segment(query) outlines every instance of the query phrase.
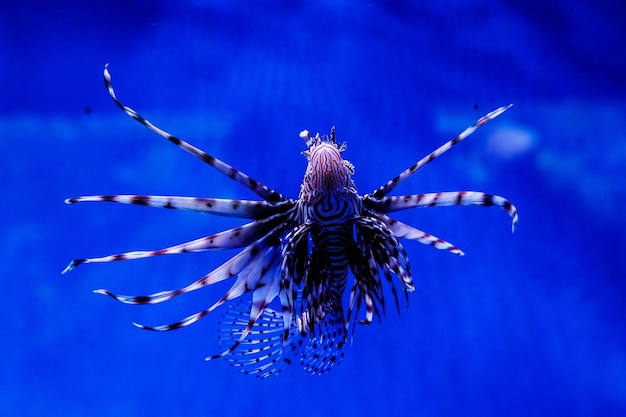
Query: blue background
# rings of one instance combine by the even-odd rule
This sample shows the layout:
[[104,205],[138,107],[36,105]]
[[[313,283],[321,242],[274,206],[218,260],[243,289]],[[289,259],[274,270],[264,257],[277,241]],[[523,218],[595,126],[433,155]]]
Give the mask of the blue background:
[[[3,2],[0,18],[0,134],[3,152],[0,175],[4,198],[0,254],[1,334],[0,415],[38,416],[391,415],[428,416],[626,416],[626,252],[623,204],[626,187],[626,53],[626,8],[621,1],[460,0],[435,2],[295,1],[290,2],[195,1]],[[161,127],[184,138],[290,197],[296,198],[306,163],[300,130],[325,133],[336,124],[338,139],[349,143],[345,155],[356,167],[355,181],[362,195],[372,190],[498,106],[514,103],[514,107],[397,188],[396,194],[471,189],[500,194],[515,202],[521,214],[518,230],[511,236],[509,219],[500,209],[468,207],[418,209],[396,217],[462,247],[465,258],[407,241],[416,288],[399,319],[392,308],[381,324],[358,328],[342,364],[325,376],[309,376],[295,366],[268,381],[244,376],[221,361],[205,363],[203,358],[216,352],[218,312],[188,328],[164,334],[137,330],[130,321],[154,325],[176,321],[213,303],[228,287],[220,284],[157,306],[128,306],[90,292],[103,287],[122,294],[146,294],[187,285],[235,254],[225,251],[86,266],[63,276],[59,273],[71,259],[142,249],[157,249],[242,224],[234,219],[114,204],[63,205],[63,199],[76,195],[125,193],[247,198],[256,196],[128,118],[109,98],[102,84],[102,68],[108,61],[119,98]]]

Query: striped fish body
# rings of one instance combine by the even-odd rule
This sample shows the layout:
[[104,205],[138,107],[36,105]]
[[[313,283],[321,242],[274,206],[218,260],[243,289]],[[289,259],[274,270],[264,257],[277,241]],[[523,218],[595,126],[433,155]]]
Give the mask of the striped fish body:
[[[383,260],[380,255],[388,250],[383,247],[373,248],[379,240],[367,232],[375,230],[375,234],[393,235],[383,222],[374,223],[366,210],[353,182],[354,166],[340,156],[347,146],[337,144],[333,127],[329,136],[310,136],[306,130],[301,133],[309,149],[303,154],[309,159],[297,204],[299,222],[309,229],[308,240],[311,248],[294,252],[300,260],[308,259],[301,269],[302,275],[285,275],[293,279],[291,299],[296,300],[299,290],[301,299],[295,301],[300,307],[297,312],[298,331],[312,338],[317,335],[322,339],[328,336],[323,332],[337,332],[339,328],[346,336],[349,322],[345,320],[342,298],[347,286],[349,271],[355,279],[348,311],[348,319],[354,308],[359,308],[363,301],[367,307],[365,323],[371,322],[373,312],[378,310],[374,300],[382,302],[381,285],[378,275],[379,267],[385,268],[389,263],[389,256]],[[334,326],[322,325],[327,315],[331,315]],[[408,259],[402,261],[403,269],[409,270]],[[406,281],[407,290],[412,288],[411,281]],[[393,251],[397,254],[405,250],[401,249]],[[393,245],[400,245],[397,239]]]
[[333,128],[330,137],[317,135],[311,138],[306,130],[299,135],[307,142],[308,150],[302,153],[309,159],[296,206],[296,222],[308,232],[300,240],[300,249],[286,251],[286,256],[294,258],[290,263],[300,263],[298,271],[288,268],[283,273],[283,286],[290,288],[291,293],[287,301],[287,310],[295,309],[297,330],[303,335],[324,337],[324,319],[330,314],[333,318],[333,323],[343,329],[348,328],[344,321],[342,296],[345,291],[350,266],[346,246],[353,244],[353,220],[361,216],[362,203],[352,180],[354,169],[348,161],[343,160],[341,154],[346,147],[336,145]]

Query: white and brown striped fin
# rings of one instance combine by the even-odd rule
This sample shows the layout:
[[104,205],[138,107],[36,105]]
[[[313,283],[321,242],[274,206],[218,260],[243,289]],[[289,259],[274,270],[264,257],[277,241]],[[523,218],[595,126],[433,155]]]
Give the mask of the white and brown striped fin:
[[283,275],[281,279],[280,298],[284,328],[284,341],[286,341],[291,333],[291,328],[296,308],[296,303],[299,298],[298,291],[301,284],[304,278],[305,269],[309,262],[309,234],[313,226],[305,223],[297,225],[292,228],[284,235],[281,255],[280,268]]
[[299,337],[294,337],[291,341],[289,348],[294,350],[299,358],[299,362],[303,366],[305,371],[311,374],[323,374],[329,372],[334,366],[339,365],[344,356],[344,350],[347,340],[347,327],[344,320],[342,309],[333,309],[326,312],[320,323],[316,324],[317,328],[315,336],[298,334]]
[[217,249],[234,249],[248,246],[278,225],[287,214],[281,213],[264,219],[258,220],[212,235],[207,236],[194,240],[159,250],[147,251],[134,251],[95,258],[73,259],[61,273],[66,273],[83,264],[92,263],[103,263],[117,261],[140,259],[164,255],[199,252]]
[[[276,236],[281,232],[280,228],[277,228],[247,247],[242,251],[215,269],[198,280],[181,289],[166,291],[162,291],[154,294],[138,296],[120,295],[115,294],[103,289],[95,290],[96,293],[107,295],[117,300],[126,304],[155,304],[163,302],[185,293],[187,293],[205,287],[235,276],[240,275],[233,287],[234,288],[242,281],[248,285],[248,289],[255,288],[255,285],[250,285],[250,279],[242,271],[246,270],[249,271],[256,267],[255,271],[260,271],[265,274],[272,264],[259,264],[259,260],[264,260],[269,251],[274,251],[276,248],[277,240]],[[224,301],[231,299],[229,296],[225,296]],[[260,276],[255,278],[260,280]]]
[[509,201],[503,197],[482,192],[470,191],[456,191],[452,192],[444,192],[420,194],[401,196],[390,196],[377,200],[366,199],[364,202],[366,206],[375,210],[380,213],[388,213],[396,211],[422,207],[447,206],[459,205],[464,206],[474,205],[479,206],[493,206],[500,207],[508,213],[512,220],[512,231],[514,231],[518,222],[518,213],[516,207]]
[[[361,276],[368,274],[380,277],[381,272],[384,276],[391,290],[398,314],[400,314],[400,304],[397,290],[395,284],[396,280],[393,279],[392,272],[387,268],[379,268],[379,267],[371,251],[363,245],[359,248],[364,251],[364,255],[367,259],[367,267],[369,271],[365,270],[364,262],[356,262],[358,268],[364,268],[361,272],[356,272]],[[403,280],[403,287],[407,303],[408,301],[408,294],[407,287]],[[351,312],[349,309],[346,321],[349,324]],[[352,290],[355,294],[351,296],[353,297],[356,295],[356,287]],[[355,271],[353,269],[353,275],[355,275]],[[383,311],[384,309],[384,303],[383,305]]]
[[117,98],[111,83],[111,78],[107,64],[104,69],[104,81],[107,89],[112,99],[127,115],[187,152],[195,156],[225,175],[246,187],[266,201],[274,203],[287,200],[284,196],[272,189],[250,177],[246,174],[238,170],[215,157],[190,144],[183,140],[174,136],[154,125],[131,108],[121,103]]
[[[249,253],[249,247],[198,280],[181,289],[164,291],[148,295],[123,295],[115,294],[105,289],[94,290],[95,293],[107,295],[118,301],[128,304],[142,305],[149,304],[157,304],[171,299],[175,297],[233,277],[240,273],[247,263],[254,259]],[[226,297],[224,300],[220,300],[220,304],[231,298]],[[209,310],[213,310],[212,306]]]
[[73,204],[81,202],[110,202],[170,209],[185,210],[222,216],[252,219],[263,219],[275,214],[287,211],[295,204],[293,200],[287,200],[277,203],[269,203],[265,201],[237,200],[228,199],[170,196],[140,195],[94,195],[69,198],[65,200],[65,204]]
[[389,223],[393,223],[392,219],[382,214],[372,213],[372,217],[364,217],[358,220],[359,227],[359,233],[363,233],[367,230],[369,234],[365,235],[369,242],[371,247],[374,243],[378,245],[375,249],[379,253],[374,253],[370,247],[368,254],[374,256],[376,264],[385,270],[398,276],[404,284],[405,288],[409,291],[414,291],[407,254],[404,248],[398,240],[398,237],[405,237],[396,235]]
[[510,108],[512,104],[501,107],[480,118],[475,124],[469,127],[456,137],[445,143],[435,150],[421,159],[413,165],[371,193],[364,197],[367,198],[381,199],[394,189],[397,186],[409,178],[421,168],[448,150],[470,135],[477,129],[498,116]]
[[[270,308],[265,308],[260,317],[256,320],[254,328],[248,332],[248,336],[238,344],[240,336],[248,326],[250,318],[251,305],[249,301],[240,300],[237,304],[229,307],[219,324],[218,348],[224,351],[236,344],[238,346],[224,357],[230,364],[241,372],[263,378],[280,373],[283,368],[295,361],[295,356],[290,353],[294,351],[283,343],[283,318],[281,314]],[[222,355],[218,355],[206,359],[210,360],[222,357]]]
[[[222,297],[210,307],[187,317],[182,320],[170,324],[155,326],[149,326],[137,323],[132,323],[141,329],[155,331],[169,331],[174,330],[191,325],[207,315],[228,301],[235,299],[250,291],[256,291],[256,289],[252,290],[255,286],[254,280],[259,278],[249,274],[241,273],[236,281],[223,297]],[[215,356],[224,356],[233,351],[241,341],[246,338],[249,332],[252,328],[261,313],[257,312],[258,315],[250,319],[248,323],[247,331],[241,334],[241,340],[230,349],[226,351],[221,355]],[[190,291],[184,291],[171,296],[167,299],[173,298],[173,296],[188,292]],[[119,296],[115,296],[108,294],[121,301]]]
[[[229,291],[226,295],[216,302],[211,307],[191,315],[177,322],[165,325],[153,326],[149,326],[134,322],[132,324],[141,329],[161,332],[174,330],[186,327],[198,321],[229,300],[240,296],[241,294]],[[104,290],[94,291],[95,292],[99,292],[105,294]],[[107,292],[105,293],[108,295],[115,296]]]
[[383,214],[376,214],[376,217],[385,223],[397,238],[403,238],[417,241],[420,243],[431,246],[437,249],[443,250],[447,250],[456,255],[464,255],[464,252],[456,246],[444,240],[399,221]]
[[[408,292],[414,290],[408,258],[405,250],[391,229],[374,213],[368,213],[368,216],[363,216],[356,221],[356,238],[360,254],[352,254],[351,269],[355,280],[350,293],[346,323],[370,324],[375,316],[380,319],[385,313],[385,299],[383,293],[382,274],[389,284],[394,297],[396,307],[399,311],[399,302],[393,277],[394,275],[401,281],[406,297]],[[364,318],[360,319],[359,314],[361,305],[365,306]]]
[[[230,260],[202,279],[180,290],[172,291],[166,291],[149,296],[140,297],[134,296],[117,296],[105,290],[95,291],[107,295],[123,302],[133,304],[153,304],[168,300],[174,297],[220,281],[230,277],[237,276],[236,281],[226,293],[215,303],[211,307],[191,315],[177,322],[165,325],[151,326],[133,323],[137,327],[147,330],[158,331],[169,331],[185,327],[196,322],[223,304],[251,291],[253,300],[247,331],[240,335],[240,340],[230,349],[219,356],[226,355],[236,348],[247,335],[265,308],[278,294],[280,275],[276,270],[278,254],[276,247],[264,245],[262,249],[251,254],[252,258],[239,257],[244,251]],[[239,258],[237,262],[230,264],[235,258]],[[225,265],[231,269],[224,270]]]
[[237,288],[238,282],[240,287],[246,291],[252,291],[252,302],[249,311],[249,316],[247,324],[244,328],[237,332],[238,339],[228,348],[221,353],[205,358],[207,360],[211,360],[231,354],[234,351],[245,341],[268,306],[279,295],[279,286],[281,273],[278,267],[280,256],[276,246],[267,251],[263,257],[247,266],[245,271],[239,274],[237,281],[232,287]]

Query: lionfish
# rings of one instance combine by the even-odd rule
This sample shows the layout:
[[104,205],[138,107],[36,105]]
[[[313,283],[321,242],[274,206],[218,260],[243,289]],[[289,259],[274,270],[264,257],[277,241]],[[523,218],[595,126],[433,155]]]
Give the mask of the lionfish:
[[[348,340],[350,324],[353,332],[357,323],[368,324],[385,314],[384,280],[387,284],[399,313],[400,303],[396,286],[400,284],[406,299],[414,289],[408,256],[399,239],[410,239],[458,255],[464,255],[459,248],[446,241],[389,217],[389,213],[410,208],[460,205],[499,206],[512,217],[512,231],[516,227],[518,216],[515,206],[503,197],[476,191],[441,192],[400,196],[387,196],[391,191],[423,167],[470,135],[477,129],[509,109],[511,105],[499,108],[482,117],[473,125],[370,193],[360,196],[353,181],[354,166],[342,157],[346,144],[337,144],[333,126],[329,136],[311,135],[306,129],[299,134],[309,148],[303,153],[309,161],[297,200],[290,199],[211,155],[157,127],[117,99],[107,65],[104,69],[104,81],[111,98],[127,115],[258,195],[263,201],[147,195],[104,195],[75,197],[64,201],[69,204],[99,201],[186,210],[217,215],[252,219],[247,224],[188,242],[155,251],[136,251],[101,257],[72,260],[63,273],[83,264],[107,262],[219,249],[242,249],[239,253],[215,269],[184,288],[142,296],[118,295],[104,289],[94,290],[127,304],[156,304],[227,279],[234,278],[233,286],[210,307],[171,324],[152,327],[134,323],[139,328],[157,331],[168,331],[181,328],[196,322],[220,306],[251,292],[251,301],[232,302],[220,324],[219,339],[223,351],[206,359],[225,358],[245,373],[264,377],[279,373],[287,363],[299,362],[307,372],[318,374],[327,372],[344,357],[343,349]],[[269,306],[278,296],[280,311]],[[345,294],[350,280],[350,292]]]

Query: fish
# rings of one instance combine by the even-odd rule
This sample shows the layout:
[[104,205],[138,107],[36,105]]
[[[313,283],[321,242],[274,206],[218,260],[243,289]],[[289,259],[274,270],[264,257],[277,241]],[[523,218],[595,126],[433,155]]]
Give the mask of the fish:
[[184,253],[194,253],[218,249],[239,249],[237,254],[202,277],[180,289],[163,291],[148,295],[120,295],[102,288],[94,291],[126,304],[144,305],[160,303],[222,281],[234,281],[229,290],[207,308],[171,324],[152,326],[134,323],[138,328],[154,331],[170,331],[191,325],[220,307],[225,311],[219,324],[218,344],[221,352],[205,358],[209,360],[223,358],[243,372],[263,378],[278,374],[289,364],[298,363],[310,374],[324,374],[342,362],[346,344],[352,341],[357,324],[367,325],[385,315],[386,302],[384,288],[388,285],[396,310],[400,311],[400,292],[406,300],[414,288],[409,259],[400,239],[413,240],[456,255],[465,255],[461,249],[447,241],[390,217],[390,213],[414,208],[444,206],[494,206],[502,209],[512,218],[512,232],[518,224],[518,211],[510,201],[500,196],[478,191],[437,192],[398,196],[388,195],[398,186],[425,166],[472,134],[476,130],[508,110],[512,105],[500,107],[482,117],[474,124],[368,194],[359,194],[353,180],[356,167],[342,157],[348,145],[337,142],[334,126],[328,135],[311,134],[306,129],[299,133],[307,148],[303,153],[308,162],[297,200],[289,198],[212,155],[161,129],[118,100],[107,64],[104,69],[104,81],[110,97],[128,116],[256,194],[260,200],[246,200],[177,196],[139,195],[96,195],[67,198],[65,203],[108,202],[156,207],[248,219],[246,224],[184,243],[153,251],[135,251],[100,257],[74,259],[62,272],[68,272],[83,264],[102,263]]

